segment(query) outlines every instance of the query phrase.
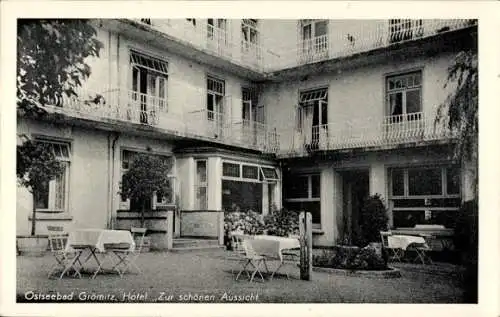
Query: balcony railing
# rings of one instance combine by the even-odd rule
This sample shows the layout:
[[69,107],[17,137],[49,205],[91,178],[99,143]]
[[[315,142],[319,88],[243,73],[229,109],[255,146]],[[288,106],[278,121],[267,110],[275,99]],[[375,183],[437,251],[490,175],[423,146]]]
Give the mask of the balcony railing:
[[[398,19],[395,20],[383,20],[377,21],[369,20],[361,22],[355,28],[351,25],[345,27],[345,33],[340,25],[329,29],[333,31],[326,35],[316,37],[300,41],[293,47],[288,47],[274,48],[279,57],[272,60],[272,64],[266,64],[265,71],[273,71],[305,64],[337,58],[344,57],[363,52],[386,47],[400,43],[416,40],[460,29],[469,27],[475,24],[475,20],[461,19],[420,20]],[[349,20],[344,23],[352,23]]]
[[225,27],[220,27],[207,23],[207,19],[196,19],[195,23],[181,19],[135,19],[135,20],[156,30],[177,38],[181,41],[184,41],[197,48],[202,50],[206,50],[213,54],[241,65],[262,71],[264,66],[264,59],[273,59],[277,56],[265,49],[260,45],[243,40],[235,39],[230,31],[230,25],[226,23]]
[[281,141],[287,140],[287,143],[283,144],[279,152],[284,155],[303,154],[319,150],[336,150],[362,148],[366,147],[387,146],[409,143],[450,139],[456,135],[447,128],[446,119],[436,123],[435,116],[420,112],[415,113],[378,118],[366,118],[355,120],[349,120],[295,129],[290,133],[281,132]]
[[225,114],[204,109],[192,111],[187,114],[187,120],[190,124],[187,127],[187,131],[191,134],[214,141],[219,141],[223,143],[233,145],[262,150],[267,153],[274,153],[278,151],[279,147],[279,137],[277,131],[265,124],[253,121],[245,120],[232,120]]
[[[204,103],[195,105],[200,110],[176,112],[169,108],[166,98],[146,94],[126,89],[117,88],[98,92],[81,89],[77,91],[78,97],[64,97],[62,101],[56,105],[45,107],[50,112],[62,114],[77,118],[101,122],[108,121],[112,123],[131,123],[159,128],[161,132],[170,133],[183,137],[196,138],[273,153],[278,150],[278,135],[275,130],[264,124],[250,121],[234,120],[230,116],[220,112],[206,110]],[[224,103],[229,112],[231,103],[228,95]],[[183,100],[173,100],[180,104]]]

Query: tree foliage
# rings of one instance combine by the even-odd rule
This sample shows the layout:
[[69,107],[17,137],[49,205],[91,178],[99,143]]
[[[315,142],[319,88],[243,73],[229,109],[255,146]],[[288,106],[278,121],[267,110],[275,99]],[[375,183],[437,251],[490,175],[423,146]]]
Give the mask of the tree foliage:
[[380,231],[386,231],[388,228],[388,220],[387,211],[385,206],[379,194],[376,194],[366,199],[364,204],[361,210],[360,218],[360,235],[357,239],[357,244],[360,246],[364,246],[371,242],[380,242]]
[[[458,133],[457,141],[455,149],[455,156],[465,162],[471,163],[473,176],[475,180],[474,183],[477,187],[478,138],[478,66],[477,41],[473,35],[471,48],[460,51],[455,57],[452,63],[448,68],[448,76],[445,88],[451,85],[454,89],[447,98],[444,103],[439,106],[437,120],[438,121],[448,120],[448,128]],[[472,188],[477,193],[477,188]]]
[[[17,178],[20,184],[28,189],[32,194],[32,196],[44,186],[63,172],[64,167],[57,159],[50,144],[42,142],[38,142],[31,140],[27,140],[21,145],[17,147],[17,159],[16,170]],[[31,235],[35,235],[36,211],[35,204],[33,200],[32,216]]]
[[63,170],[63,166],[56,158],[51,145],[47,143],[29,140],[17,147],[17,159],[16,172],[19,183],[33,193],[46,184],[57,177]]
[[145,202],[152,198],[155,193],[162,196],[167,196],[171,194],[171,184],[168,174],[172,167],[171,161],[156,155],[146,154],[137,154],[134,158],[128,171],[124,173],[122,180],[120,193],[122,197],[143,202],[141,213],[141,225],[144,225]]
[[95,38],[96,32],[87,20],[78,20],[74,19],[58,20],[19,19],[17,27],[17,107],[19,112],[27,114],[41,114],[45,113],[42,107],[48,104],[60,105],[63,97],[78,96],[75,90],[86,79],[90,76],[91,72],[90,66],[86,63],[86,58],[94,56],[99,58],[99,51],[103,46],[101,42]]

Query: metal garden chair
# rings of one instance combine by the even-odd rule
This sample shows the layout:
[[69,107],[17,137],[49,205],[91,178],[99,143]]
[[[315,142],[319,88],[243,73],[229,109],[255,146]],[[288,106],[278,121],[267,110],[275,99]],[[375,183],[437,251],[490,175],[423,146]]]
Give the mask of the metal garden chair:
[[[58,279],[60,279],[67,273],[72,269],[75,271],[74,276],[81,278],[80,269],[83,266],[79,258],[83,250],[66,249],[67,234],[63,230],[63,226],[47,226],[48,234],[48,241],[51,253],[54,257],[56,261],[56,264],[48,274],[49,279],[58,269],[61,269],[62,271]],[[77,266],[77,262],[80,267]]]
[[132,235],[137,242],[134,249],[131,249],[129,243],[122,243],[117,245],[113,244],[109,245],[104,243],[104,248],[106,252],[113,253],[118,258],[118,262],[111,269],[118,272],[121,278],[123,275],[130,267],[134,267],[140,275],[142,272],[138,266],[137,267],[136,261],[140,254],[144,243],[144,239],[147,228],[132,227],[130,231],[131,231]]
[[382,243],[383,248],[387,250],[390,254],[389,255],[390,258],[397,261],[402,261],[402,260],[404,256],[404,250],[401,248],[393,246],[390,242],[389,237],[393,234],[389,231],[380,231],[380,232]]

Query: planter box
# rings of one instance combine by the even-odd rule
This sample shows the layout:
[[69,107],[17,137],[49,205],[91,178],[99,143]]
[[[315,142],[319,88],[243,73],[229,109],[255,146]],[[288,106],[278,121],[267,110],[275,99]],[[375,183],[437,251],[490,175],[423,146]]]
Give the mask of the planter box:
[[17,236],[17,249],[19,255],[30,256],[43,256],[47,252],[48,246],[48,240],[46,236]]

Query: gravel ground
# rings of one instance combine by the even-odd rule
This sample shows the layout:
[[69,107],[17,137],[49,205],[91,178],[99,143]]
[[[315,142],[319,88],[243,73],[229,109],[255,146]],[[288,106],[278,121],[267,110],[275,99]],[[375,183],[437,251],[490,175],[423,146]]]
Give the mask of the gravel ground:
[[[456,277],[401,269],[402,278],[384,279],[362,277],[340,276],[322,272],[313,272],[312,281],[303,281],[299,279],[299,269],[290,264],[279,271],[290,272],[290,281],[283,274],[272,280],[249,283],[245,278],[235,282],[231,269],[238,270],[239,266],[237,262],[227,260],[225,250],[184,253],[154,252],[141,254],[137,261],[138,266],[142,269],[143,274],[127,273],[122,279],[116,274],[100,274],[93,280],[89,279],[90,275],[84,274],[82,278],[65,277],[61,280],[47,278],[47,274],[54,262],[51,255],[40,257],[17,256],[17,287],[18,301],[32,301],[35,296],[58,295],[67,301],[118,302],[235,302],[299,303],[459,303],[461,299],[461,291]],[[97,266],[92,262],[86,265],[90,271]],[[269,263],[273,268],[277,263]]]

